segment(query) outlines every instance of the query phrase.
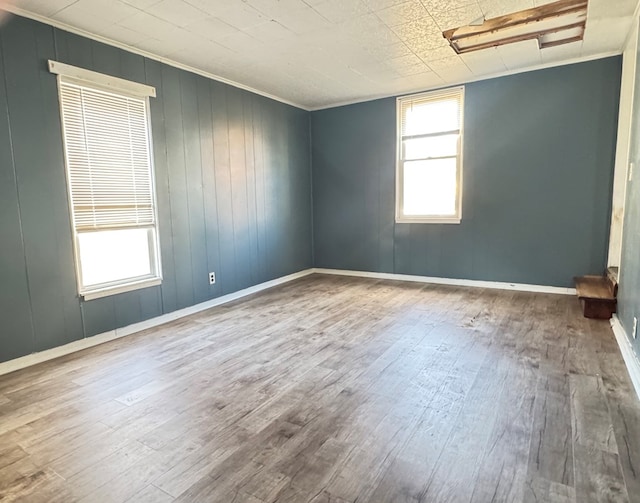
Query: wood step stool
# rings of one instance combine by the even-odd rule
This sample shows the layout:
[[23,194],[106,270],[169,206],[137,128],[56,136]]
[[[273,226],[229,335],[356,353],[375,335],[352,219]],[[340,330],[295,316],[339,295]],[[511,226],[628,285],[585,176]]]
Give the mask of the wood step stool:
[[616,311],[617,305],[617,293],[618,287],[616,275],[612,273],[608,270],[604,276],[589,275],[574,278],[578,297],[582,305],[584,316],[588,318],[601,319],[610,319]]

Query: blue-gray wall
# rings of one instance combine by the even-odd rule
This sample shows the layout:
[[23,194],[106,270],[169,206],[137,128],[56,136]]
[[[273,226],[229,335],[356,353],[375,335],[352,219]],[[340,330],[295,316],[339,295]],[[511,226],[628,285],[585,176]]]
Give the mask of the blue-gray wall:
[[[0,362],[144,320],[312,266],[309,116],[308,112],[23,18],[15,17],[0,28]],[[163,273],[163,285],[83,303],[77,295],[57,93],[56,78],[46,70],[48,58],[157,87],[158,98],[151,99],[151,111]],[[216,271],[217,285],[208,285],[208,271]]]
[[467,84],[465,98],[464,182],[462,224],[394,224],[396,111],[394,98],[312,112],[312,145],[315,267],[563,286],[572,286],[572,276],[602,272],[606,264],[622,58],[616,57]]
[[631,342],[636,354],[640,357],[640,339],[633,340],[632,335],[634,316],[640,318],[640,188],[638,167],[640,162],[640,50],[636,55],[636,71],[634,83],[634,97],[632,114],[630,154],[629,161],[635,164],[634,174],[631,182],[627,181],[623,231],[622,254],[620,268],[618,303],[618,316]]
[[[394,224],[395,99],[387,99],[312,113],[308,112],[23,18],[13,17],[0,31],[0,362],[148,319],[311,266],[568,286],[573,275],[599,272],[605,265],[620,74],[620,57],[484,81],[467,85],[463,217],[461,225]],[[159,97],[150,100],[164,281],[160,286],[83,303],[77,296],[55,76],[46,71],[48,58],[155,86]],[[637,248],[640,193],[630,194],[625,231],[625,259],[630,280],[621,284],[621,311],[625,327],[638,302],[640,263],[632,251]],[[207,271],[216,271],[217,285],[208,286]],[[311,164],[313,168],[313,209],[311,201]],[[636,145],[634,157],[640,163],[640,148]]]

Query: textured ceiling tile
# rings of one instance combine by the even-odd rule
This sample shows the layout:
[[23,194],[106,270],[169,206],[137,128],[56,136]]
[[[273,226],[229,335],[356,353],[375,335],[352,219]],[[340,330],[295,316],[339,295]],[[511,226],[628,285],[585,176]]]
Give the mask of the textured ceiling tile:
[[455,51],[451,47],[447,46],[426,50],[421,50],[415,51],[415,54],[421,59],[429,64],[433,61],[436,61],[444,59],[448,59],[456,56]]
[[596,20],[604,18],[631,16],[634,12],[636,7],[636,0],[596,1],[593,0],[589,2],[588,9],[588,14],[592,20]]
[[400,38],[389,28],[385,27],[380,28],[377,32],[368,33],[362,37],[365,46],[370,47],[382,47],[392,45],[396,45],[402,42]]
[[372,11],[376,11],[391,7],[403,3],[407,0],[364,0],[369,7]]
[[188,31],[213,41],[226,36],[236,33],[238,29],[229,25],[218,19],[213,17],[204,17],[204,18],[189,24],[183,28]]
[[153,38],[160,40],[164,37],[169,38],[175,35],[177,27],[174,25],[144,12],[139,12],[139,13],[122,20],[118,24],[132,30]]
[[241,53],[245,51],[251,51],[255,48],[260,45],[259,41],[251,36],[247,32],[239,31],[216,40],[219,44],[238,53]]
[[140,12],[138,10],[118,0],[80,0],[57,13],[53,17],[64,22],[75,23],[82,19],[83,16],[97,18],[103,21],[103,25],[117,23]]
[[302,0],[241,0],[268,17],[275,17],[285,11],[297,10],[310,7],[309,5]]
[[388,66],[394,69],[398,69],[403,67],[414,66],[418,65],[423,66],[424,64],[421,59],[413,54],[404,56],[400,57],[391,59],[387,61]]
[[400,77],[400,74],[394,70],[383,65],[377,65],[369,68],[357,69],[358,72],[362,74],[370,80],[376,83],[388,82],[390,80]]
[[546,48],[541,50],[541,59],[543,63],[550,63],[577,58],[581,56],[582,48],[582,41],[568,44]]
[[429,16],[393,27],[393,31],[403,40],[411,40],[419,38],[427,38],[442,37],[441,30],[432,18]]
[[422,37],[403,41],[413,52],[420,53],[432,50],[447,48],[452,51],[448,42],[440,33],[439,36],[427,37]]
[[227,4],[225,9],[214,8],[210,8],[211,14],[224,22],[241,30],[269,21],[271,19],[250,6],[242,2],[233,3]]
[[391,27],[397,26],[411,21],[420,19],[429,15],[427,11],[419,0],[411,0],[404,3],[400,4],[381,10],[376,11],[376,15],[387,25]]
[[102,34],[104,36],[113,40],[117,40],[125,44],[129,45],[134,46],[141,41],[148,37],[140,33],[116,24],[113,24],[106,28]]
[[[351,43],[363,48],[370,46],[379,46],[392,45],[401,42],[397,35],[379,20],[375,14],[368,14],[357,18],[349,19],[337,26],[338,32],[349,39]],[[329,32],[326,36],[332,36]]]
[[164,57],[175,49],[171,44],[167,44],[165,40],[160,40],[150,37],[138,42],[135,46],[140,49],[148,52],[152,54],[158,55]]
[[428,65],[433,71],[438,72],[441,70],[449,69],[459,67],[463,67],[467,68],[463,60],[457,55],[446,58],[430,61]]
[[270,42],[288,37],[294,33],[274,19],[270,21],[254,26],[246,30],[251,36],[263,42]]
[[405,43],[399,42],[394,44],[382,46],[369,46],[364,49],[375,58],[383,60],[404,56],[413,53]]
[[573,59],[579,51],[583,58],[619,51],[631,25],[636,0],[589,0],[588,22],[584,42],[540,51],[533,41],[456,56],[442,35],[443,30],[463,25],[480,17],[478,5],[487,19],[544,4],[548,0],[420,0],[427,11],[426,15],[417,0],[14,0],[17,6],[33,13],[51,17],[77,28],[171,59],[303,105],[316,106],[423,90],[512,70],[528,70],[544,62],[556,64]]
[[48,0],[46,3],[41,0],[20,0],[18,1],[14,0],[12,3],[21,8],[28,11],[36,12],[44,16],[49,16],[76,2],[78,0]]
[[224,55],[224,51],[236,55],[229,50],[213,42],[205,41],[199,44],[192,44],[188,47],[167,53],[167,57],[171,59],[183,61],[188,64],[202,60],[207,61],[215,57],[219,59],[220,57]]
[[522,10],[530,9],[535,7],[534,0],[479,0],[479,4],[484,15],[488,19],[518,12]]
[[[422,2],[426,8],[429,12],[436,11],[442,12],[451,9],[456,9],[464,7],[470,5],[476,4],[476,0],[422,0]],[[508,2],[512,0],[502,0]]]
[[267,20],[271,20],[276,21],[291,31],[300,35],[304,35],[308,33],[328,28],[332,25],[324,18],[310,7],[305,4],[305,6],[294,10],[284,10],[276,14],[267,15]]
[[182,0],[162,0],[162,1],[151,6],[147,11],[150,14],[166,21],[181,27],[198,20],[205,16],[204,12],[194,7]]
[[324,0],[312,5],[312,8],[324,18],[333,23],[339,23],[345,21],[343,20],[354,18],[370,13],[370,9],[368,5],[361,0]]
[[442,80],[448,84],[456,83],[457,84],[466,82],[474,78],[473,74],[466,65],[457,65],[440,69],[435,72]]
[[158,3],[163,0],[122,0],[123,2],[128,4],[138,9],[145,9],[153,5]]
[[318,56],[316,52],[318,50],[323,51],[323,54],[334,52],[339,54],[347,50],[356,50],[361,48],[353,45],[350,39],[342,34],[334,31],[333,36],[329,37],[325,32],[316,32],[315,36],[309,37],[304,40],[289,44],[289,50],[309,59],[310,60]]
[[69,10],[66,9],[54,15],[54,19],[68,25],[77,27],[88,32],[102,36],[112,24],[111,22],[107,21],[102,18],[95,16],[80,9],[75,9]]
[[537,65],[541,64],[541,56],[537,41],[533,40],[528,40],[520,42],[501,46],[497,48],[506,67],[510,70],[514,70],[533,65]]
[[397,94],[407,94],[420,92],[431,88],[445,86],[445,81],[440,76],[434,72],[425,72],[425,73],[402,77],[393,81],[393,88],[397,88],[398,90]]
[[415,65],[399,68],[394,70],[402,77],[417,75],[423,75],[427,73],[433,73],[428,66],[423,63]]
[[448,9],[443,11],[439,10],[435,10],[429,11],[432,17],[442,31],[463,26],[466,26],[479,19],[482,20],[483,12],[477,4],[473,4],[462,8],[454,9]]
[[477,76],[481,76],[494,73],[501,73],[506,71],[507,69],[496,47],[461,55],[460,57],[471,71]]
[[[227,3],[220,2],[208,0],[183,0],[188,4],[210,15],[211,16],[215,16],[221,12],[229,9],[229,4]],[[126,0],[129,1],[140,1],[144,2],[145,0]],[[155,4],[163,0],[154,0]]]
[[186,49],[195,52],[199,51],[199,47],[210,42],[203,38],[197,35],[176,27],[174,33],[173,42],[169,43],[164,38],[161,42],[161,45],[159,45],[157,50],[160,51],[162,56],[166,57],[170,54]]

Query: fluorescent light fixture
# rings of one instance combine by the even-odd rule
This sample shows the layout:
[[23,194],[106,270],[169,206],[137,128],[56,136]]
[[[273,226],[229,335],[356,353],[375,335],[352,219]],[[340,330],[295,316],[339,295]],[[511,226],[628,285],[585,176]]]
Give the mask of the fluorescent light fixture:
[[447,30],[443,34],[457,54],[462,54],[470,52],[528,40],[537,40],[540,49],[583,40],[586,23],[588,0],[561,0],[553,3],[503,16],[489,19],[480,24],[475,23],[465,26]]

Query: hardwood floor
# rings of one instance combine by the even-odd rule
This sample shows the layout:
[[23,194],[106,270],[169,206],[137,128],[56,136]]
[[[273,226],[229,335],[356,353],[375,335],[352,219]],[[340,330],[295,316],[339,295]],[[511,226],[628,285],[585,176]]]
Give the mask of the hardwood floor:
[[42,502],[314,502],[640,502],[640,408],[608,322],[582,318],[577,298],[572,297],[314,275],[245,299],[123,339],[0,377],[0,501]]

